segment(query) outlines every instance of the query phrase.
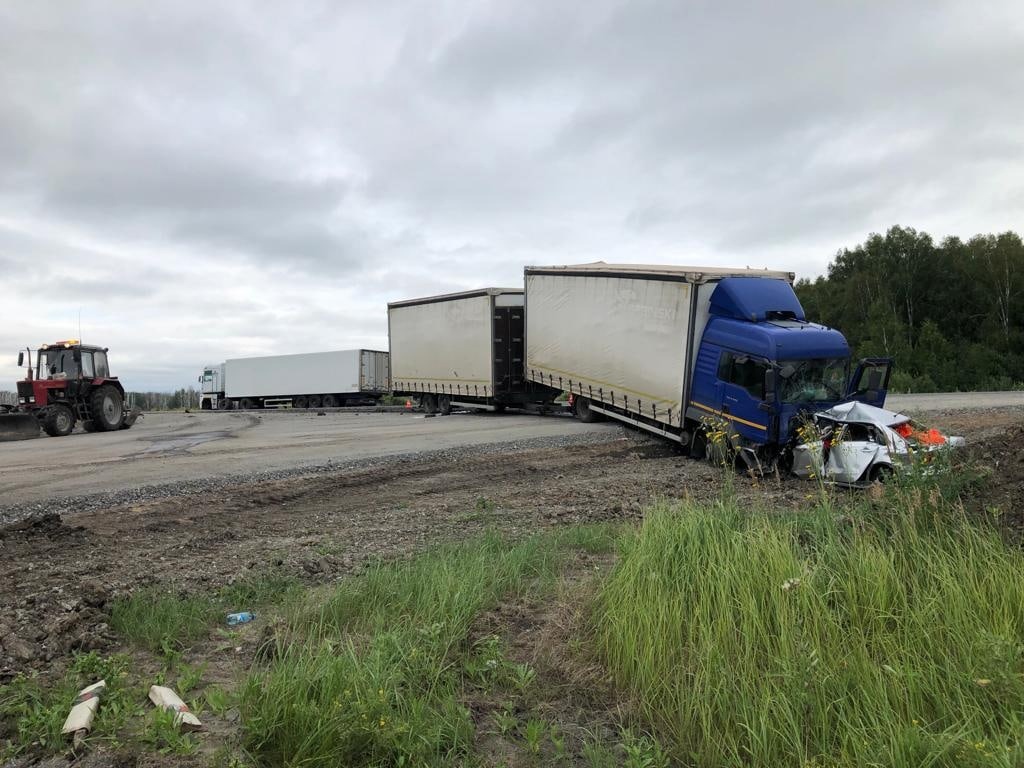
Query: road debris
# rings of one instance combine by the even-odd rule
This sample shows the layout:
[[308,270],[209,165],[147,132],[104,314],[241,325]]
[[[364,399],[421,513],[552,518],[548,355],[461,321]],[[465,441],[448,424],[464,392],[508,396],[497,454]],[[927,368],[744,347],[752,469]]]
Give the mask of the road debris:
[[155,706],[161,709],[175,712],[174,725],[182,732],[198,731],[203,727],[201,723],[174,690],[164,686],[154,685],[149,688],[149,698]]
[[78,748],[92,727],[92,723],[99,705],[102,693],[106,687],[105,679],[81,690],[74,702],[62,728],[63,735],[72,737],[74,747]]

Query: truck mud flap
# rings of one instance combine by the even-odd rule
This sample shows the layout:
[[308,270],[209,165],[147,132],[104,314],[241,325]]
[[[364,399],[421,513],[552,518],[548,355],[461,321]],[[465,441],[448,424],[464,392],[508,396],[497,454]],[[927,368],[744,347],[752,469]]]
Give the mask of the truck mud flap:
[[0,413],[0,442],[32,439],[40,436],[39,421],[33,413],[9,413]]

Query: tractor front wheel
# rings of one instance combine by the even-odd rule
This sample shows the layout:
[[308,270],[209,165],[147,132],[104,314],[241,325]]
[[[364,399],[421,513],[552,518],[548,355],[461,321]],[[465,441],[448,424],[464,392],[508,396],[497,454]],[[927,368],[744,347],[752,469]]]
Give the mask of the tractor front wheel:
[[60,437],[69,435],[73,430],[75,421],[73,412],[69,407],[62,405],[55,405],[49,407],[43,421],[43,429],[49,436]]
[[93,424],[97,431],[117,431],[120,427],[124,418],[122,394],[114,386],[104,385],[97,388],[90,396],[90,405]]

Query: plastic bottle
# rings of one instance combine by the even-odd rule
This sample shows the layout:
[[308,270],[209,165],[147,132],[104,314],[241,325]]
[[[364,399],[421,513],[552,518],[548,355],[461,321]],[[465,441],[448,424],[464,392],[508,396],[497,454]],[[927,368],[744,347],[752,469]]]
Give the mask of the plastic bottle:
[[227,614],[226,621],[228,625],[235,625],[247,623],[255,619],[256,617],[254,613],[248,612],[240,612],[236,613]]

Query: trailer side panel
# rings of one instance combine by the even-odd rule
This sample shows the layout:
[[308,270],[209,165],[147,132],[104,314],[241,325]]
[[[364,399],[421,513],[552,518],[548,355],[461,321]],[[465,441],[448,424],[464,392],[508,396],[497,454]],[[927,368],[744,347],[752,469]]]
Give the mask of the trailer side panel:
[[603,403],[632,412],[671,427],[681,428],[683,413],[682,400],[690,370],[687,359],[694,285],[682,280],[643,279],[618,275],[526,273],[526,366],[527,376],[533,381],[582,394],[596,403]]

